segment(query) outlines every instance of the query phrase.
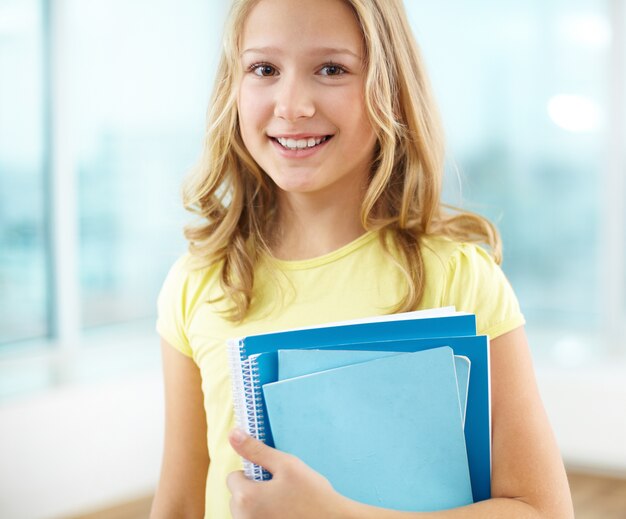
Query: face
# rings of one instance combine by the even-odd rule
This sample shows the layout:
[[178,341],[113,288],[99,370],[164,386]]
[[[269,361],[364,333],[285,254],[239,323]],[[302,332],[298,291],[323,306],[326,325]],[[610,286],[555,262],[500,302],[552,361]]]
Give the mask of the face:
[[366,185],[376,141],[375,134],[367,116],[364,101],[364,49],[360,27],[350,7],[341,0],[260,0],[252,10],[245,22],[241,44],[241,65],[243,72],[238,98],[240,129],[244,143],[254,159],[280,189],[283,196],[328,196],[340,200]]

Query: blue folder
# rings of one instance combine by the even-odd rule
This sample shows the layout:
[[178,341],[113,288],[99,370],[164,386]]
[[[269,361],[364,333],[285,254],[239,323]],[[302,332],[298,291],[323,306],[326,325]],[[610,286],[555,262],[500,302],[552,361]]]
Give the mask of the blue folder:
[[399,354],[266,384],[263,389],[276,447],[297,456],[315,470],[325,476],[340,494],[366,504],[404,511],[433,511],[459,507],[473,502],[471,485],[460,410],[453,352],[448,346],[412,353]]
[[[400,354],[392,351],[372,351],[352,350],[308,349],[298,350],[278,350],[278,380],[283,380],[322,371]],[[460,408],[463,426],[465,422],[466,407],[470,370],[470,362],[467,357],[454,355],[454,359]]]

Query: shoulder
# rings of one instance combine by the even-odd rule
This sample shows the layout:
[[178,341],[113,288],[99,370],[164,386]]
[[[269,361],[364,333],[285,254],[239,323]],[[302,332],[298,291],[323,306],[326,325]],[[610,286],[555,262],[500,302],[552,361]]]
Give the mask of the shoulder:
[[444,281],[455,276],[469,277],[499,275],[502,271],[489,252],[476,243],[458,242],[446,237],[436,236],[424,236],[421,241],[421,252],[425,268],[444,277]]
[[194,306],[213,295],[219,287],[219,265],[215,264],[207,266],[198,258],[187,252],[179,257],[170,268],[161,289],[159,296],[159,309],[168,307],[177,309],[181,316],[186,318],[193,310]]
[[422,239],[422,252],[428,287],[431,292],[437,294],[440,306],[454,306],[460,311],[466,311],[476,314],[478,331],[489,335],[493,338],[524,324],[518,301],[512,288],[503,271],[488,252],[478,244],[459,242],[443,237],[428,236]]
[[178,258],[171,267],[163,283],[157,299],[157,330],[160,336],[177,349],[188,356],[193,356],[188,337],[188,326],[193,316],[201,305],[212,297],[219,286],[219,265],[203,267],[201,263],[189,253]]
[[179,284],[183,284],[187,286],[202,285],[215,279],[219,274],[219,265],[215,264],[209,265],[202,259],[195,256],[188,252],[180,256],[172,265],[169,270],[166,280],[170,280]]
[[486,261],[495,263],[492,257],[483,247],[475,243],[464,242],[460,242],[444,236],[430,235],[421,237],[421,250],[424,257],[425,261],[435,261],[439,263],[443,266],[448,266],[457,262],[461,259],[467,259],[477,261]]

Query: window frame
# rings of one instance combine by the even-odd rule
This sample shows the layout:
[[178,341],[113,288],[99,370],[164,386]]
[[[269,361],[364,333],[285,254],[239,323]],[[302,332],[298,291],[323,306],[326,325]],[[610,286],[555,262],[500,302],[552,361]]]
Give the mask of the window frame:
[[623,32],[626,28],[626,0],[609,0],[609,16],[611,31],[611,40],[609,53],[607,127],[605,135],[605,174],[601,180],[603,200],[600,216],[600,250],[598,254],[601,271],[601,299],[604,303],[602,324],[602,338],[609,345],[607,349],[609,353],[615,355],[626,355],[626,343],[624,339],[626,332],[626,233],[626,164],[626,86],[626,37]]

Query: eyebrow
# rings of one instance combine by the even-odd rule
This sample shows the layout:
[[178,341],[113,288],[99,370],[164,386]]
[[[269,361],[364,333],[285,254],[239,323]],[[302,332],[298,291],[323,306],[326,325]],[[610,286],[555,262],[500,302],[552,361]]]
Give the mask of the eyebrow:
[[[346,48],[328,47],[317,47],[308,51],[308,54],[318,55],[339,54],[349,55],[360,60],[363,58],[351,50]],[[259,47],[247,49],[241,52],[240,57],[248,53],[265,53],[282,54],[281,48],[268,46],[266,47]]]

